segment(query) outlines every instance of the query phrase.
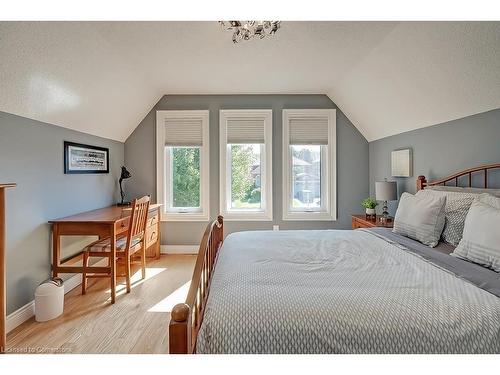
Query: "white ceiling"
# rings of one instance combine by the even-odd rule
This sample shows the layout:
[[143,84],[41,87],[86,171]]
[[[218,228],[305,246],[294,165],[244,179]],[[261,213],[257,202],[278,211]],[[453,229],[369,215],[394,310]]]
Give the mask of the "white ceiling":
[[162,95],[173,94],[324,93],[332,99],[369,141],[500,107],[500,23],[472,22],[283,22],[282,27],[274,37],[235,45],[231,42],[231,34],[221,30],[216,22],[90,22],[40,23],[0,22],[0,110],[123,142]]

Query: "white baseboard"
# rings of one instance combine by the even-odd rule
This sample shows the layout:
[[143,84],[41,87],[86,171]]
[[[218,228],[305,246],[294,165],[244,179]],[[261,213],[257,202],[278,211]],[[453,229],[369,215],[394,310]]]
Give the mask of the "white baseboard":
[[[6,319],[6,333],[8,333],[23,323],[31,318],[35,315],[35,301],[33,300],[7,316]],[[75,288],[81,285],[82,279],[82,274],[77,274],[64,281],[65,294],[69,292]],[[107,260],[108,259],[104,259],[92,265],[97,266],[106,264]]]
[[161,254],[197,254],[199,249],[199,245],[161,245],[161,249],[160,250]]
[[8,333],[35,315],[34,312],[34,301],[32,301],[10,314],[6,318],[6,333]]

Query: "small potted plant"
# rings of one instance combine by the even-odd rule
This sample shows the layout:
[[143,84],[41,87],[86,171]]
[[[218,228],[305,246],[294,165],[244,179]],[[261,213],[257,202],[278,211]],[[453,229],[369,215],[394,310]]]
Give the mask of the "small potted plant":
[[375,208],[378,204],[378,202],[373,198],[369,197],[363,200],[361,205],[366,209],[366,215],[370,216],[374,216],[375,214]]

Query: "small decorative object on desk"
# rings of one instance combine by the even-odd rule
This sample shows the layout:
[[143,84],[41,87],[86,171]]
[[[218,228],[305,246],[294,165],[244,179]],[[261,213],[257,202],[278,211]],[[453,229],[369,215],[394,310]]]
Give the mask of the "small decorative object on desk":
[[120,190],[121,198],[121,202],[116,205],[121,206],[128,206],[132,203],[128,202],[124,202],[125,194],[122,185],[123,180],[132,177],[130,173],[126,168],[127,167],[123,166],[121,168],[121,175],[119,181]]
[[383,223],[387,223],[390,219],[388,211],[388,201],[392,201],[397,200],[397,183],[393,181],[387,181],[383,181],[375,182],[375,190],[376,200],[384,202],[383,211],[380,221]]
[[377,201],[373,198],[372,197],[368,197],[362,201],[362,207],[364,207],[366,212],[366,218],[369,219],[375,219],[376,217],[375,207],[378,205]]

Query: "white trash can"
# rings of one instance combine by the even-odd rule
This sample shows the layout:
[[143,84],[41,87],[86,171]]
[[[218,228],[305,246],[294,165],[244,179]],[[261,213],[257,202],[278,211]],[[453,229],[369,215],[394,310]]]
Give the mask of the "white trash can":
[[35,320],[39,322],[47,321],[55,318],[59,316],[63,313],[64,303],[64,289],[63,280],[59,278],[52,278],[45,281],[36,288],[35,295]]

